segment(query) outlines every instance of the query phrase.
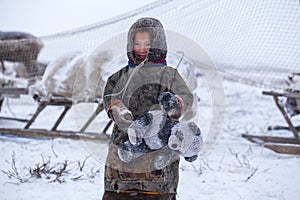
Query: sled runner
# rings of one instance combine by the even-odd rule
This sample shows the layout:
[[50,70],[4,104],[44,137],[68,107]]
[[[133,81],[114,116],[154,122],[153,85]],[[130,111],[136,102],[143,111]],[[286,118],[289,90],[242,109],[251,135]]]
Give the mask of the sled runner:
[[[270,91],[263,91],[263,94],[266,95],[272,96],[277,107],[280,111],[284,118],[288,126],[269,126],[267,130],[289,130],[293,133],[293,137],[286,137],[264,136],[256,135],[242,134],[242,138],[243,137],[254,143],[261,144],[265,147],[274,151],[278,153],[300,155],[300,137],[299,139],[300,126],[295,127],[290,118],[300,113],[299,105],[300,99],[300,94],[296,91],[290,91],[288,90],[281,93]],[[286,102],[284,106],[280,101],[279,101],[279,97],[286,98]]]
[[[60,124],[74,103],[68,99],[60,97],[55,97],[57,98],[52,98],[48,101],[43,100],[37,103],[39,104],[35,112],[29,120],[14,118],[9,118],[1,117],[2,119],[11,120],[16,120],[22,122],[26,122],[24,129],[8,128],[0,128],[0,134],[5,134],[19,136],[34,138],[62,138],[77,139],[100,141],[105,141],[109,139],[109,137],[106,133],[112,122],[109,122],[104,128],[101,134],[86,132],[85,131],[97,116],[103,109],[103,103],[95,101],[98,105],[96,109],[85,123],[80,130],[76,131],[71,131],[57,130],[57,128]],[[42,129],[32,129],[30,128],[33,123],[38,117],[40,114],[47,106],[63,106],[64,109],[50,130]],[[26,88],[19,89],[13,88],[7,88],[3,91],[3,87],[0,91],[6,94],[12,95],[13,94],[16,96],[21,94],[25,94]]]
[[[10,135],[22,137],[49,139],[54,138],[66,138],[79,140],[80,139],[85,140],[102,141],[106,141],[110,138],[106,133],[112,123],[111,119],[103,129],[101,133],[96,133],[86,132],[86,130],[102,110],[103,112],[103,103],[99,100],[94,101],[89,103],[98,103],[97,107],[95,110],[81,128],[77,131],[71,131],[57,130],[58,126],[60,125],[67,113],[74,104],[73,102],[65,98],[61,97],[56,97],[48,100],[43,100],[38,102],[38,106],[35,112],[30,119],[23,119],[19,118],[5,117],[1,116],[0,119],[5,120],[12,120],[20,122],[26,123],[23,129],[17,128],[0,128],[0,135]],[[63,106],[64,109],[50,130],[42,129],[31,129],[30,127],[34,122],[40,115],[40,113],[48,106]],[[21,94],[25,95],[29,92],[27,88],[0,88],[0,93],[2,97],[9,98],[19,98]]]

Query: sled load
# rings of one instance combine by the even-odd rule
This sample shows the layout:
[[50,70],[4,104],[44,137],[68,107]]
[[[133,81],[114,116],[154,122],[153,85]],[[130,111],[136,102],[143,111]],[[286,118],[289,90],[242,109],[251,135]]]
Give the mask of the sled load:
[[[36,72],[43,71],[44,66],[36,61],[39,53],[43,46],[41,40],[30,34],[21,32],[4,32],[0,31],[0,63],[1,67],[0,78],[0,111],[2,105],[4,96],[8,96],[18,98],[20,94],[26,93],[28,85],[32,81],[28,80],[33,76],[37,76]],[[18,73],[12,74],[13,72],[10,70],[8,65],[15,67]],[[10,64],[6,64],[5,62],[11,62]]]
[[[4,117],[0,118],[8,120],[15,120],[26,123],[23,129],[9,128],[0,128],[0,134],[5,134],[29,137],[38,138],[52,138],[56,137],[77,139],[98,140],[108,140],[107,134],[85,133],[86,129],[103,109],[103,104],[101,99],[104,82],[101,77],[102,72],[101,67],[111,59],[111,55],[107,52],[96,50],[89,54],[85,53],[75,52],[67,53],[53,60],[48,64],[44,66],[42,70],[37,69],[43,65],[37,62],[38,55],[43,45],[39,39],[29,34],[16,32],[10,32],[8,33],[0,32],[0,57],[2,68],[0,75],[0,80],[1,86],[0,90],[1,104],[5,98],[20,98],[20,95],[28,95],[32,96],[39,106],[29,120],[23,119]],[[72,106],[81,102],[96,103],[97,107],[79,131],[68,131],[56,130]],[[64,109],[50,130],[40,129],[31,129],[31,125],[40,115],[40,113],[48,106],[63,106]],[[7,71],[7,65],[17,68],[23,66],[26,70],[22,76]],[[111,123],[109,121],[103,132],[105,133]]]
[[[279,153],[300,155],[300,139],[299,135],[300,129],[300,124],[294,125],[292,121],[292,117],[299,117],[300,111],[300,73],[294,73],[287,77],[289,78],[286,80],[287,88],[283,92],[263,91],[264,95],[272,96],[275,103],[277,107],[281,113],[284,119],[288,126],[269,126],[267,130],[289,130],[293,133],[293,137],[281,137],[263,136],[243,134],[242,136],[247,139],[254,143],[263,144],[263,146],[272,150]],[[280,102],[280,97],[285,99],[284,103]]]
[[25,69],[24,76],[28,77],[40,75],[43,73],[43,70],[39,68],[41,67],[37,60],[39,53],[43,46],[42,41],[38,38],[30,34],[21,32],[4,32],[0,31],[0,60],[3,74],[5,72],[5,68],[4,61],[7,61],[16,63],[23,64]]

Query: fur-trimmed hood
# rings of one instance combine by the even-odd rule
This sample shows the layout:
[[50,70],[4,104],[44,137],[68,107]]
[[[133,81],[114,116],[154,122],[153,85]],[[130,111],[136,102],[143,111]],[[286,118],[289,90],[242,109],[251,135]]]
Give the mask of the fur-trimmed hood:
[[151,36],[151,40],[150,49],[148,56],[148,62],[154,62],[167,59],[166,58],[167,52],[167,46],[165,32],[163,27],[160,21],[154,18],[148,17],[144,18],[141,18],[136,21],[130,28],[128,33],[127,50],[127,55],[129,60],[135,64],[139,64],[140,61],[137,60],[135,56],[133,51],[135,34],[140,31],[147,31],[149,32]]

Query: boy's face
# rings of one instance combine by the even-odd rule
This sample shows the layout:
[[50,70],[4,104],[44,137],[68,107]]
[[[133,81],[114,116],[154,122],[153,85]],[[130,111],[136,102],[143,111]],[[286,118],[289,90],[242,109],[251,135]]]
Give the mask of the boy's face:
[[133,48],[136,58],[140,60],[144,60],[147,56],[148,53],[150,49],[150,33],[146,31],[142,31],[144,32],[137,32],[134,39],[134,50]]

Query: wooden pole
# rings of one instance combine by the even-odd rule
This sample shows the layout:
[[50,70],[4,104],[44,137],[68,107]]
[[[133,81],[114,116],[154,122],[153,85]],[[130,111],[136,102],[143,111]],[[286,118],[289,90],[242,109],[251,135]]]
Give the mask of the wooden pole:
[[64,110],[61,114],[59,118],[57,120],[51,130],[51,131],[55,131],[61,122],[68,111],[71,107],[70,105],[66,105]]
[[277,107],[278,107],[282,114],[290,129],[293,133],[294,137],[299,140],[299,137],[298,132],[293,125],[286,112],[285,111],[284,107],[279,103],[278,96],[273,96],[275,102]]
[[5,135],[11,135],[15,136],[31,138],[44,139],[62,138],[65,139],[83,140],[85,141],[99,141],[103,142],[105,141],[109,141],[109,136],[105,134],[101,133],[82,133],[71,131],[54,131],[42,129],[20,129],[4,128],[0,128],[0,135],[4,134]]
[[252,142],[260,144],[261,143],[278,143],[291,144],[295,144],[300,145],[300,140],[296,139],[293,137],[286,137],[266,136],[256,135],[242,134],[242,138],[243,137],[247,139]]
[[35,120],[37,117],[44,109],[47,105],[47,103],[45,102],[41,102],[36,111],[32,117],[29,121],[24,128],[25,129],[29,129],[29,128]]

